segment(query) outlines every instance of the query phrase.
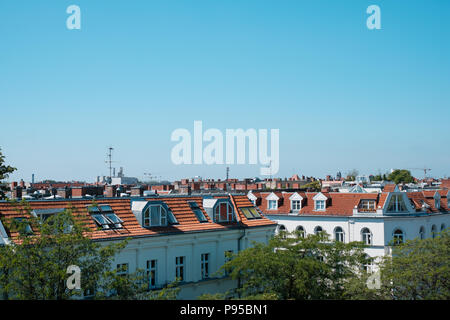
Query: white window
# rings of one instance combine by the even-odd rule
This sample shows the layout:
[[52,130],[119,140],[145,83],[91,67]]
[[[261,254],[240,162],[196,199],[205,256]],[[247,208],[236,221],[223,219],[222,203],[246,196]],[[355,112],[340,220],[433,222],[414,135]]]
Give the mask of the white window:
[[304,238],[306,234],[305,230],[303,226],[298,226],[296,229],[298,232],[300,236],[300,237]]
[[402,230],[398,229],[396,229],[393,234],[394,244],[402,244],[404,240],[404,235]]
[[157,260],[148,260],[147,263],[147,276],[150,290],[151,289],[156,288],[157,284]]
[[201,254],[201,277],[202,279],[206,279],[209,278],[209,253],[203,253],[205,254]]
[[361,230],[362,242],[367,245],[372,245],[372,235],[371,231],[367,228],[364,228]]
[[183,256],[179,256],[181,257],[176,257],[176,279],[180,281],[184,281],[185,277],[185,257]]
[[277,229],[277,233],[283,232],[287,231],[285,226],[283,225],[278,225]]
[[291,207],[292,211],[297,211],[301,210],[301,201],[299,200],[292,200],[291,203]]
[[421,240],[425,239],[425,228],[422,226],[421,226],[419,231],[419,235]]
[[325,210],[325,200],[316,200],[315,203],[315,210]]
[[374,200],[361,200],[359,207],[359,209],[364,210],[375,210],[376,205],[376,201]]
[[277,200],[268,200],[268,209],[271,210],[277,210],[278,206],[277,205]]
[[362,266],[364,271],[367,273],[371,273],[372,271],[373,263],[372,265],[372,260],[366,253],[364,261]]
[[338,242],[344,242],[344,232],[342,228],[341,227],[337,227],[335,230],[335,240]]
[[143,222],[143,226],[145,227],[166,226],[167,224],[167,212],[165,208],[163,206],[159,205],[153,205],[148,207],[148,209],[144,211]]
[[435,238],[437,233],[437,229],[436,225],[432,225],[431,232],[432,238]]
[[322,232],[323,230],[321,226],[316,226],[314,230],[314,232],[316,235]]
[[120,264],[117,264],[117,268],[115,269],[117,269],[116,273],[121,276],[126,276],[128,273],[128,263],[124,263]]
[[221,202],[216,205],[215,210],[215,222],[222,222],[233,221],[234,219],[234,214],[232,206],[227,202]]

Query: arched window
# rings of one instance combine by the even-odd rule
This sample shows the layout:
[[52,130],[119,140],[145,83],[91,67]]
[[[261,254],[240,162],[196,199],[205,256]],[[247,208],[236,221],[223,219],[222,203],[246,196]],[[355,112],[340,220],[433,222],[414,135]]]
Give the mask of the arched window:
[[367,245],[372,245],[372,235],[371,231],[367,228],[363,228],[361,231],[362,242]]
[[421,225],[419,232],[420,238],[421,240],[425,239],[425,228],[422,226]]
[[442,224],[441,225],[441,229],[440,230],[442,231],[446,229],[446,227],[444,223]]
[[398,229],[396,229],[393,234],[394,244],[399,244],[403,243],[404,239],[404,235],[402,230]]
[[436,237],[437,229],[436,225],[432,225],[431,231],[432,237],[433,238],[435,238]]
[[300,236],[300,237],[304,238],[306,234],[306,233],[303,226],[298,226],[296,229],[298,232]]
[[314,230],[314,232],[316,235],[323,231],[322,227],[320,226],[316,226]]
[[338,242],[344,242],[344,232],[342,228],[340,227],[336,227],[334,231],[335,236],[335,240]]
[[278,225],[277,229],[277,233],[284,232],[286,232],[287,231],[285,226],[283,225]]

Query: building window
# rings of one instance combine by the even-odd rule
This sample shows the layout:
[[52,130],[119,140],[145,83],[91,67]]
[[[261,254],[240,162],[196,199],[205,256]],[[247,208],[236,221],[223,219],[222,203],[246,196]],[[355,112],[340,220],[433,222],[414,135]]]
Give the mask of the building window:
[[167,226],[167,212],[166,210],[163,206],[159,205],[152,205],[144,211],[143,220],[143,226],[145,227],[166,226]]
[[206,254],[201,254],[201,277],[202,279],[206,279],[209,278],[209,253],[204,253]]
[[325,210],[325,200],[316,200],[315,203],[315,210]]
[[277,200],[268,200],[268,209],[271,210],[277,210]]
[[401,195],[392,195],[390,199],[389,206],[388,204],[387,212],[405,212],[407,211]]
[[364,210],[375,210],[376,205],[376,201],[374,200],[361,200],[359,207],[359,209]]
[[129,266],[128,263],[123,263],[121,264],[117,264],[117,266],[116,271],[117,275],[122,276],[126,276],[128,273]]
[[[233,250],[228,250],[224,252],[225,263],[226,263],[232,260],[233,256]],[[228,276],[229,274],[229,270],[225,269],[224,272],[225,276]]]
[[394,245],[402,244],[404,240],[404,235],[402,230],[398,229],[396,229],[393,234]]
[[286,232],[287,231],[285,226],[283,225],[278,225],[277,229],[277,233],[284,232]]
[[425,228],[422,226],[421,225],[419,232],[420,238],[421,240],[425,239]]
[[176,257],[176,279],[180,281],[184,281],[185,277],[185,257],[183,256],[179,256],[181,257]]
[[233,221],[234,219],[232,206],[227,202],[220,202],[215,208],[215,222],[220,222]]
[[317,226],[316,228],[315,226],[314,233],[317,235],[323,231],[323,230],[321,226]]
[[190,201],[188,202],[192,210],[196,216],[199,222],[209,222],[203,213],[203,212],[195,201]]
[[435,206],[438,211],[440,208],[440,200],[441,199],[437,198],[435,200]]
[[367,228],[363,228],[361,231],[362,238],[362,242],[367,245],[372,245],[372,236],[371,231]]
[[445,224],[441,224],[441,231],[445,230],[446,228]]
[[337,227],[335,230],[335,241],[340,242],[344,242],[344,232],[342,228],[341,227]]
[[89,206],[88,211],[90,215],[97,225],[103,229],[118,229],[122,228],[123,221],[113,212],[112,208],[108,205],[102,205],[98,206]]
[[292,211],[300,211],[301,209],[301,201],[299,200],[292,200],[291,203],[291,207]]
[[256,208],[254,207],[250,207],[246,208],[241,208],[241,210],[244,215],[247,219],[257,219],[262,218],[260,214]]
[[372,265],[372,260],[366,253],[365,258],[362,267],[365,273],[370,273],[372,272],[372,268],[373,264]]
[[304,227],[302,226],[298,226],[296,229],[299,234],[300,237],[305,238],[306,233]]
[[435,238],[437,233],[437,229],[436,225],[432,225],[431,232],[432,238]]
[[156,288],[157,284],[157,260],[148,260],[147,263],[147,276],[150,290],[151,289]]

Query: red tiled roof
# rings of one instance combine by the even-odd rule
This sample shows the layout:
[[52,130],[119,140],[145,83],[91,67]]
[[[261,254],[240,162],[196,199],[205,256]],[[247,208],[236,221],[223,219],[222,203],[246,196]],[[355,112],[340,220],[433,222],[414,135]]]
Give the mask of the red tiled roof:
[[[389,193],[388,192],[374,193],[322,193],[328,198],[325,211],[315,211],[313,197],[319,193],[297,192],[303,198],[302,203],[302,207],[298,214],[314,215],[352,216],[354,207],[359,205],[361,200],[368,200],[372,199],[376,201],[376,208],[380,207],[383,208]],[[433,196],[436,191],[432,191],[432,195],[426,197],[425,194],[430,195],[431,191],[421,192],[410,192],[406,193],[408,197],[412,202],[417,211],[422,211],[422,206],[423,202],[427,203],[430,207],[427,211],[429,213],[437,213],[449,210],[447,199],[447,190],[439,191],[441,198],[440,209],[436,209]],[[268,210],[268,202],[265,198],[272,192],[252,192],[258,199],[257,204],[262,212],[266,214],[287,214],[292,213],[290,198],[295,192],[274,192],[280,199],[278,202],[278,210]]]
[[[237,208],[237,215],[240,222],[214,223],[206,213],[203,207],[203,198],[194,196],[180,197],[166,197],[146,198],[147,201],[163,201],[173,213],[179,223],[165,227],[160,227],[142,228],[131,210],[131,198],[101,199],[96,199],[97,205],[110,205],[115,214],[123,221],[123,229],[105,230],[99,229],[94,221],[89,215],[86,207],[92,204],[92,200],[68,200],[62,201],[58,200],[36,201],[32,201],[28,202],[30,209],[73,208],[73,213],[83,221],[92,232],[89,236],[95,239],[104,239],[122,237],[151,236],[168,233],[199,232],[204,231],[225,230],[238,227],[253,227],[275,225],[275,223],[266,218],[251,220],[246,219],[239,208],[253,205],[244,194],[244,196],[231,196]],[[0,202],[0,216],[2,220],[17,217],[23,217],[26,211],[20,204],[16,207],[7,202]],[[187,201],[195,201],[200,208],[204,213],[208,221],[203,223],[199,222]],[[18,236],[16,232],[11,232],[10,236],[14,238]],[[7,230],[8,225],[4,225]]]

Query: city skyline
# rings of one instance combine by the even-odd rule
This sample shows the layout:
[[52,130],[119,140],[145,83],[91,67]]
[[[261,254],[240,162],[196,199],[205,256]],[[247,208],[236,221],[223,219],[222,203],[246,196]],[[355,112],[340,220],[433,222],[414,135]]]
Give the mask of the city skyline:
[[[8,179],[30,181],[34,172],[37,181],[44,179],[93,181],[96,176],[109,175],[106,159],[107,147],[114,146],[115,168],[124,167],[126,175],[144,179],[144,173],[151,173],[165,181],[189,177],[224,178],[227,165],[174,165],[171,161],[171,132],[182,127],[192,131],[194,121],[203,121],[205,128],[230,129],[280,129],[280,169],[276,177],[289,177],[293,174],[322,177],[356,169],[362,174],[384,173],[392,168],[431,168],[430,177],[446,177],[450,175],[449,127],[450,69],[449,52],[450,21],[446,17],[450,4],[445,1],[376,1],[350,4],[331,1],[286,1],[282,5],[269,1],[235,1],[223,2],[199,1],[189,5],[186,1],[116,2],[62,1],[58,3],[3,2],[0,8],[0,35],[4,46],[0,53],[0,104],[2,115],[2,134],[0,144],[7,163],[19,169]],[[259,177],[260,165],[230,165],[230,177]],[[375,3],[381,7],[381,30],[368,30],[366,7]],[[68,30],[66,8],[74,3],[81,8],[81,30]],[[415,177],[423,178],[423,171],[410,170]]]

